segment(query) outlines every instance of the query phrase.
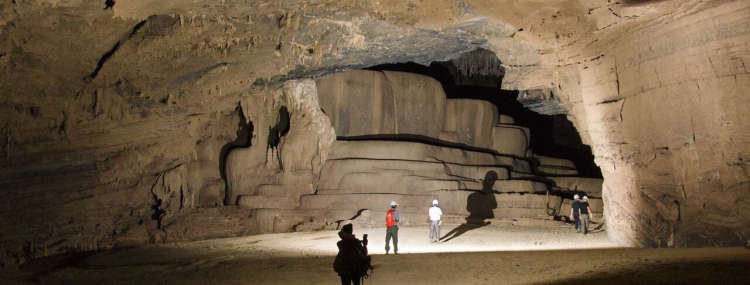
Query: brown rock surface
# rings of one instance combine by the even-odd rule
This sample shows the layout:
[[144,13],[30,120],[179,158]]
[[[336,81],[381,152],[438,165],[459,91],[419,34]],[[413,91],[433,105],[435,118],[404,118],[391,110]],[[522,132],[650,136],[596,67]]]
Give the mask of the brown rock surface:
[[487,101],[464,99],[451,99],[447,101],[445,112],[445,131],[454,132],[458,135],[458,142],[468,145],[488,149],[492,144],[493,134],[492,130],[498,123],[498,114],[497,109],[494,105]]
[[416,74],[400,72],[382,72],[362,70],[353,70],[326,76],[318,81],[318,91],[320,98],[321,106],[332,119],[332,124],[338,135],[343,137],[369,135],[417,135],[438,138],[443,130],[443,118],[445,114],[446,102],[445,94],[440,83],[433,78]]
[[[502,88],[520,91],[519,101],[539,113],[567,115],[591,149],[604,176],[601,196],[610,240],[627,246],[737,246],[745,244],[750,230],[750,112],[750,76],[746,63],[750,58],[750,3],[746,1],[539,1],[535,0],[335,1],[119,1],[105,10],[105,2],[55,1],[7,1],[0,4],[0,212],[0,252],[4,264],[14,264],[57,253],[107,248],[116,244],[197,238],[250,233],[274,227],[285,228],[297,214],[250,210],[236,211],[237,197],[264,193],[266,185],[279,185],[277,197],[312,194],[336,134],[318,104],[315,84],[311,77],[388,63],[446,61],[478,47],[493,51],[505,69]],[[406,107],[393,119],[408,123],[397,132],[426,134],[434,138],[451,138],[438,125],[444,121],[438,97],[400,96],[397,105]],[[389,76],[385,78],[402,95],[426,88],[434,92],[442,91],[426,79],[412,85],[411,76]],[[422,159],[441,152],[409,147],[394,150],[387,142],[374,151]],[[474,153],[469,160],[508,165],[531,174],[531,165]],[[234,223],[225,231],[211,219],[224,220],[227,216],[205,214],[213,210],[245,218],[253,226]],[[280,131],[281,107],[288,108],[289,130]],[[207,234],[191,234],[198,227],[212,227]],[[191,225],[188,217],[205,217],[205,221]],[[365,130],[378,130],[376,123]]]
[[[750,263],[750,251],[740,247],[724,248],[692,248],[654,249],[619,248],[608,240],[604,231],[582,236],[569,227],[547,227],[499,226],[492,224],[469,232],[442,244],[430,244],[427,239],[430,230],[425,226],[400,228],[400,255],[385,255],[383,250],[385,229],[381,227],[363,229],[355,226],[355,236],[370,235],[368,249],[373,258],[374,272],[365,283],[408,284],[574,284],[578,283],[615,284],[745,284],[746,268]],[[331,267],[336,253],[337,231],[330,230],[313,232],[270,234],[192,242],[150,245],[36,260],[21,268],[0,268],[0,276],[6,284],[80,284],[103,283],[130,284],[254,284],[333,284],[340,280]],[[443,224],[446,232],[456,228],[457,224]],[[588,268],[584,274],[579,268]]]
[[492,128],[492,145],[491,149],[495,150],[500,153],[509,154],[519,157],[526,157],[527,153],[529,149],[530,137],[529,129],[524,127],[513,125],[501,124]]

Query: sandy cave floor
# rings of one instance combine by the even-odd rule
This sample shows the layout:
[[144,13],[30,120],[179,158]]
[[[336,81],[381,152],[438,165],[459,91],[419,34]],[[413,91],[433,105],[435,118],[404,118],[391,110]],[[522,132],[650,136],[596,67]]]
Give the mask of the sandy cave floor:
[[[490,225],[470,230],[441,244],[429,244],[427,226],[409,226],[400,228],[399,255],[384,255],[384,228],[354,229],[358,238],[367,232],[370,240],[369,248],[375,266],[374,275],[363,284],[750,284],[750,250],[743,248],[654,249],[619,248],[607,240],[605,232],[595,232],[585,236],[577,233],[570,226],[541,228]],[[20,267],[0,269],[1,284],[309,284],[341,284],[332,269],[338,238],[336,231],[272,234],[235,238],[141,246],[50,257],[33,261]],[[443,225],[444,235],[459,225]]]

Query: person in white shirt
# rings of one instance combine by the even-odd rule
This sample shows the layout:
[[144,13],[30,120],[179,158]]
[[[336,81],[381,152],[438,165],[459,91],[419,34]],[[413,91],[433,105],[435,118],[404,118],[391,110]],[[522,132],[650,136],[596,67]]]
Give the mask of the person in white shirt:
[[431,223],[430,226],[430,243],[436,243],[434,242],[440,243],[440,231],[442,211],[438,206],[438,200],[433,200],[433,205],[429,210],[429,215]]

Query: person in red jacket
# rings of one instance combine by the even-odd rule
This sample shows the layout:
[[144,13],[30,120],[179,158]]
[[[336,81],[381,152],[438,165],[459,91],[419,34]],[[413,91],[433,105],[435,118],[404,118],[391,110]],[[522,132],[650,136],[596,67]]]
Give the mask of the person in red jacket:
[[398,254],[398,225],[400,221],[400,213],[396,209],[398,205],[394,200],[390,203],[391,209],[386,212],[386,221],[385,225],[387,228],[386,232],[385,245],[385,250],[388,255],[390,248],[390,241],[392,237],[393,239],[394,254]]

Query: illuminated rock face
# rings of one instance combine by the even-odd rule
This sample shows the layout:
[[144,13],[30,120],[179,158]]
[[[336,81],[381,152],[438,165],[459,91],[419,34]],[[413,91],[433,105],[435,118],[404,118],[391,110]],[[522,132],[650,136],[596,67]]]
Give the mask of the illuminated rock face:
[[611,41],[611,46],[598,48],[603,52],[601,58],[580,65],[575,68],[580,77],[581,101],[574,108],[579,130],[589,141],[605,179],[604,194],[610,239],[623,244],[650,246],[739,246],[750,231],[750,196],[748,180],[748,133],[750,99],[747,95],[750,78],[742,62],[746,62],[750,51],[744,43],[750,40],[748,32],[738,32],[736,28],[750,25],[747,2],[737,1],[709,8],[697,13],[677,12],[679,16],[653,27],[635,30]]
[[[296,1],[266,3],[223,1],[118,1],[110,9],[83,1],[8,1],[0,4],[0,152],[0,216],[0,251],[8,264],[57,253],[152,242],[250,234],[268,230],[267,224],[283,227],[296,221],[287,207],[297,207],[287,198],[312,193],[333,142],[334,128],[324,127],[326,118],[313,101],[312,82],[288,81],[388,63],[446,61],[478,47],[493,51],[505,69],[502,88],[521,91],[518,100],[531,109],[546,114],[567,114],[592,150],[605,178],[602,192],[610,239],[627,246],[733,246],[745,244],[750,229],[749,152],[749,68],[748,1],[619,1],[484,1],[480,0],[419,2],[388,0],[374,2]],[[443,141],[462,142],[461,134],[427,129]],[[488,69],[469,66],[498,63],[487,59],[456,65],[475,73]],[[389,121],[362,126],[361,133],[388,130]],[[273,205],[274,209],[237,209],[236,203]],[[288,130],[279,125],[283,106],[288,111]],[[563,169],[548,161],[546,172]],[[377,110],[388,110],[385,96]]]
[[330,116],[338,136],[347,137],[367,135],[419,135],[429,137],[438,137],[443,129],[442,121],[444,116],[446,97],[440,83],[432,78],[415,74],[399,72],[381,72],[361,70],[356,70],[341,74],[334,74],[318,82],[318,92],[326,95],[321,97],[321,109],[328,110],[326,114]]
[[[318,94],[324,110],[328,110],[340,139],[330,151],[328,160],[324,163],[314,195],[305,195],[300,198],[299,210],[308,213],[312,220],[333,222],[350,219],[362,209],[369,209],[376,216],[356,219],[361,226],[379,226],[377,215],[384,211],[392,200],[398,201],[406,224],[424,223],[428,209],[435,198],[441,201],[444,213],[454,219],[476,218],[495,219],[536,219],[541,221],[564,218],[568,213],[560,213],[564,199],[568,205],[573,194],[560,188],[554,183],[542,183],[550,179],[538,174],[544,172],[576,176],[575,166],[569,161],[538,156],[532,158],[529,148],[529,129],[513,125],[513,119],[506,116],[501,125],[497,108],[491,102],[469,99],[446,99],[440,83],[431,78],[418,74],[358,70],[328,75],[318,80]],[[597,196],[589,195],[601,202],[601,179],[592,179],[599,181]],[[278,226],[289,226],[273,224],[273,231],[289,231]],[[579,189],[575,182],[572,186],[564,189]],[[602,213],[600,204],[596,211]],[[253,208],[264,208],[256,204]]]

